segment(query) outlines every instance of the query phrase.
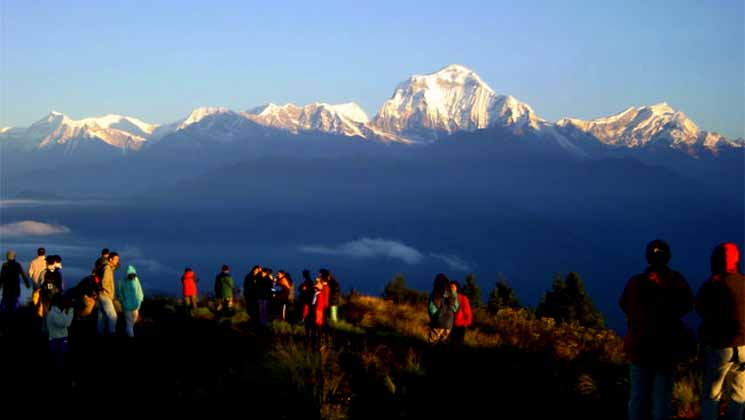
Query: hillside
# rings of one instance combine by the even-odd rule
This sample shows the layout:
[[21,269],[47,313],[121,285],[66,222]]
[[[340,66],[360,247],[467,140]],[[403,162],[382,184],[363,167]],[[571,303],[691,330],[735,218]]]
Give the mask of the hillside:
[[[52,373],[45,363],[43,348],[26,334],[0,337],[3,361],[17,360],[21,362],[3,364],[4,384],[13,388],[2,395],[33,401],[38,397],[27,391],[39,383],[51,384],[49,397],[71,407],[126,404],[178,412],[190,409],[234,412],[260,418],[410,418],[435,417],[467,418],[477,415],[504,418],[625,418],[628,393],[627,367],[621,352],[621,339],[613,332],[557,323],[551,319],[537,319],[526,309],[502,309],[494,316],[480,309],[462,347],[432,347],[426,342],[427,324],[425,307],[352,294],[339,310],[344,320],[328,329],[328,337],[317,351],[306,344],[302,325],[276,321],[264,330],[254,324],[239,306],[228,314],[216,315],[213,304],[204,300],[194,317],[188,317],[175,300],[164,298],[145,300],[134,340],[119,337],[107,340],[87,336],[92,324],[79,323],[71,333],[69,366],[74,374],[74,384]],[[684,419],[693,415],[695,388],[686,371],[676,387],[674,407]],[[288,319],[298,319],[291,312]]]

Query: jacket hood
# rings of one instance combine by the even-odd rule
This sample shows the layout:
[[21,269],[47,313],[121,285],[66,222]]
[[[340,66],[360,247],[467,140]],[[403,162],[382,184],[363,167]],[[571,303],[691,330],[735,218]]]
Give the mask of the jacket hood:
[[128,276],[131,274],[137,275],[137,273],[135,267],[131,265],[130,265],[127,267],[126,274]]
[[713,274],[737,273],[740,256],[739,250],[735,243],[724,243],[717,246],[714,250],[711,257],[711,270]]

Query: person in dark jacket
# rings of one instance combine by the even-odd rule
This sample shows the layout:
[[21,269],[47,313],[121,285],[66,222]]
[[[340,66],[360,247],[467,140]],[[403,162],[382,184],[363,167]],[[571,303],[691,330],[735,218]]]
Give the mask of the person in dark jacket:
[[338,322],[338,307],[341,303],[341,293],[340,284],[333,274],[332,274],[326,269],[321,269],[320,272],[321,276],[328,285],[329,289],[329,322]]
[[302,321],[305,321],[309,314],[311,302],[312,302],[314,293],[314,283],[311,278],[309,270],[305,269],[302,274],[304,280],[301,284],[298,289],[298,304],[301,305],[300,312],[302,315]]
[[216,276],[215,283],[215,294],[217,301],[217,310],[219,311],[226,310],[232,307],[234,283],[232,276],[230,274],[230,270],[227,265],[223,265],[220,273]]
[[91,272],[100,278],[104,277],[103,276],[103,271],[104,267],[108,262],[110,251],[108,248],[103,248],[101,252],[101,256],[95,261]]
[[245,276],[243,286],[243,295],[247,313],[251,319],[252,322],[258,322],[259,318],[258,298],[257,293],[258,293],[257,286],[260,275],[262,269],[259,265],[255,265],[247,275]]
[[275,287],[276,292],[275,295],[275,299],[277,303],[277,317],[283,321],[286,321],[286,317],[287,307],[290,303],[290,298],[292,295],[292,280],[289,274],[282,270],[277,272],[277,281]]
[[683,323],[681,318],[693,309],[693,294],[684,276],[668,267],[671,254],[668,244],[661,240],[654,240],[647,245],[646,258],[649,265],[643,272],[635,275],[628,281],[619,303],[627,318],[628,328],[624,341],[624,348],[631,363],[630,379],[631,389],[628,411],[630,420],[649,418],[650,408],[654,420],[668,419],[671,414],[671,405],[673,386],[673,375],[676,365],[695,351],[695,343],[692,333]]
[[466,329],[472,324],[472,312],[470,302],[467,296],[460,293],[460,284],[456,281],[450,281],[450,288],[452,293],[457,296],[459,305],[458,309],[455,315],[453,327],[450,336],[451,343],[462,345],[464,342]]
[[724,394],[729,395],[725,418],[742,420],[745,413],[745,278],[739,270],[740,253],[738,247],[733,243],[722,243],[714,249],[711,258],[711,276],[701,287],[697,296],[696,309],[702,320],[698,332],[703,349],[704,365],[701,420],[713,420],[718,417],[720,400]]
[[273,296],[274,281],[272,275],[272,270],[267,268],[262,268],[261,273],[256,285],[258,302],[259,316],[259,323],[263,326],[267,325],[269,321],[269,306]]
[[433,344],[441,343],[445,343],[448,339],[452,329],[455,315],[459,308],[458,296],[450,291],[450,283],[447,277],[440,272],[435,278],[433,285],[433,289],[429,301],[428,310],[430,318],[429,342]]
[[0,313],[3,319],[3,329],[11,323],[16,313],[18,306],[18,301],[21,293],[20,280],[22,278],[27,289],[30,288],[30,282],[21,264],[15,260],[17,254],[12,250],[7,251],[7,260],[2,266],[0,270],[0,288],[2,288],[2,301],[0,301]]

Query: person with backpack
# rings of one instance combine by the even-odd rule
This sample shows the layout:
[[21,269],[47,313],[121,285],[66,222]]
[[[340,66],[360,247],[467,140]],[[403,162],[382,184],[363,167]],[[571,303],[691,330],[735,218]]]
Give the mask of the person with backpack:
[[719,413],[719,404],[723,395],[729,395],[725,416],[727,420],[742,419],[745,413],[745,278],[739,268],[740,252],[735,243],[722,243],[713,250],[710,261],[712,274],[700,288],[696,302],[696,310],[702,320],[699,329],[704,365],[701,412],[701,420],[715,420]]
[[116,287],[114,275],[115,271],[119,268],[120,258],[117,252],[110,252],[103,266],[101,281],[101,288],[98,294],[98,320],[97,331],[99,336],[113,335],[116,329],[117,313],[114,304],[114,300],[116,296]]
[[0,287],[2,290],[2,301],[0,301],[0,313],[3,319],[3,329],[10,326],[15,317],[18,306],[18,302],[21,292],[20,279],[22,278],[27,289],[30,288],[29,280],[24,271],[22,266],[15,260],[16,254],[14,250],[9,250],[6,255],[7,259],[0,270]]
[[35,313],[40,317],[42,316],[42,311],[40,303],[40,293],[39,291],[42,273],[46,270],[46,252],[45,248],[41,247],[37,249],[37,256],[30,264],[28,270],[28,276],[31,281],[33,288],[31,299],[32,304],[35,309]]
[[339,281],[326,269],[321,269],[320,272],[322,277],[329,287],[329,321],[334,323],[338,321],[338,308],[341,303],[341,291]]
[[462,345],[464,344],[465,333],[467,328],[472,324],[473,317],[470,302],[467,296],[460,293],[460,285],[458,281],[450,281],[450,292],[458,298],[458,309],[455,315],[453,327],[450,335],[450,339],[453,344]]
[[446,343],[452,330],[455,315],[459,308],[458,296],[450,290],[450,281],[442,272],[436,275],[433,284],[433,289],[429,299],[428,310],[430,318],[430,328],[428,340],[431,344]]
[[183,296],[184,304],[192,310],[197,310],[198,292],[197,287],[198,279],[194,271],[190,268],[186,268],[181,278]]
[[126,326],[126,333],[129,338],[134,337],[134,326],[138,319],[140,307],[144,297],[140,281],[134,266],[128,265],[126,272],[126,278],[119,282],[119,290],[118,294],[125,314]]
[[667,266],[671,256],[670,246],[665,242],[658,239],[649,243],[646,248],[646,258],[648,265],[644,271],[631,277],[625,287],[619,303],[627,318],[628,329],[624,341],[624,349],[631,363],[630,370],[631,391],[628,406],[628,415],[630,420],[651,418],[655,420],[668,419],[671,414],[671,405],[674,380],[673,374],[678,363],[693,355],[695,351],[695,340],[692,333],[684,324],[681,318],[693,309],[693,294],[683,275]]
[[231,308],[232,304],[234,284],[233,278],[230,274],[230,270],[227,265],[223,265],[220,273],[216,276],[215,283],[215,294],[217,301],[217,311],[227,310]]
[[42,313],[45,318],[48,313],[51,305],[52,298],[57,295],[63,292],[64,288],[63,276],[61,271],[62,267],[62,258],[58,255],[52,255],[46,257],[47,268],[42,274],[40,278],[40,298],[42,309]]

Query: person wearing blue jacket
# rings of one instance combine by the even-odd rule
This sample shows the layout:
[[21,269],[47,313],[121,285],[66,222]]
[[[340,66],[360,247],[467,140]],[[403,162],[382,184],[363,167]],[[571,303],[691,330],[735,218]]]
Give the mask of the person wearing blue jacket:
[[126,324],[126,332],[128,337],[134,337],[134,325],[138,319],[140,307],[144,297],[140,282],[135,267],[129,264],[126,271],[126,279],[120,282],[118,294],[125,314]]

